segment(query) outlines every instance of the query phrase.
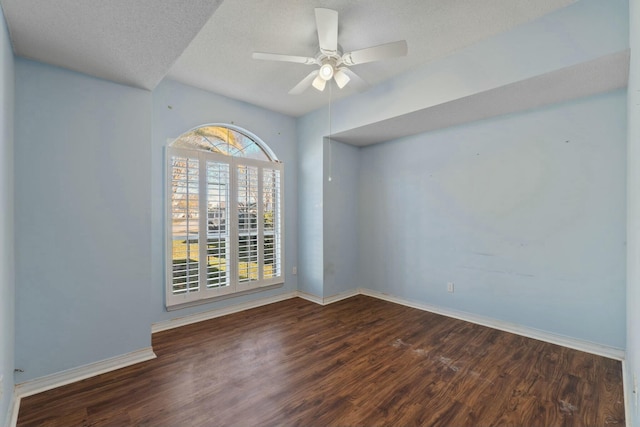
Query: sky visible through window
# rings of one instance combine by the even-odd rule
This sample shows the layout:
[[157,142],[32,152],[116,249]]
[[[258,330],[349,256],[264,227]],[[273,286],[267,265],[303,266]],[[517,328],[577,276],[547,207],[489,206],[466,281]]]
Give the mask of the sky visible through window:
[[233,156],[268,161],[274,160],[261,146],[248,136],[236,130],[220,126],[204,126],[190,131],[182,135],[173,142],[172,146],[178,148],[182,148],[203,150],[218,153],[229,156]]

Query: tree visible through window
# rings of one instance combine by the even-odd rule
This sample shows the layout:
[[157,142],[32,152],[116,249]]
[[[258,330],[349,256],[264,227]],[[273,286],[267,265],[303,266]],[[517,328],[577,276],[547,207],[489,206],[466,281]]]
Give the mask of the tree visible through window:
[[212,125],[197,128],[179,136],[167,149],[168,238],[167,243],[167,307],[276,284],[283,282],[282,213],[282,182],[283,166],[267,146],[248,132],[228,126]]

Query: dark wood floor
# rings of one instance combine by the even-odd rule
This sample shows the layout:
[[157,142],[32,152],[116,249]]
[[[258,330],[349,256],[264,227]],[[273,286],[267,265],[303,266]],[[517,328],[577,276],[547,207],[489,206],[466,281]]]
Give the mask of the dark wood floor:
[[18,426],[269,426],[278,425],[323,426],[625,426],[620,362],[363,296],[358,296],[323,307],[297,298],[208,321],[155,334],[153,340],[156,359],[22,399]]

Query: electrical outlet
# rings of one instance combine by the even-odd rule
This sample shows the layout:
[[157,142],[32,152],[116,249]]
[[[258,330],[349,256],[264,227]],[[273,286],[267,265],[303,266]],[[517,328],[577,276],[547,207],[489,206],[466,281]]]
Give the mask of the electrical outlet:
[[448,282],[447,285],[447,292],[452,293],[454,292],[454,283],[452,282]]
[[292,269],[292,273],[293,275],[297,275],[297,266],[294,266]]

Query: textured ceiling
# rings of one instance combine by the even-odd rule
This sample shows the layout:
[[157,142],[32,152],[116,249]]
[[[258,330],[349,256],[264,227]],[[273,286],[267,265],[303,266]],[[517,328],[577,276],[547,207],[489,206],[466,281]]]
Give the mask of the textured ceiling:
[[146,89],[153,89],[163,78],[177,59],[223,0],[188,0],[188,8],[185,1],[170,0],[1,0],[2,6],[7,22],[14,50],[17,55],[66,68],[113,81]]
[[[337,10],[339,14],[339,42],[344,52],[403,39],[408,41],[409,53],[407,57],[359,65],[351,68],[372,85],[434,59],[445,56],[487,37],[502,32],[574,2],[574,0],[393,0],[319,0],[312,2],[293,0],[228,0],[223,3],[173,67],[168,76],[179,81],[294,116],[305,114],[327,103],[329,99],[328,89],[320,93],[311,88],[300,95],[289,95],[288,91],[312,70],[311,65],[253,60],[250,53],[257,51],[312,56],[319,52],[313,7],[324,7]],[[336,99],[353,93],[353,88],[348,85],[341,91],[334,86],[331,96]]]
[[[373,85],[431,60],[445,56],[487,37],[502,32],[574,2],[569,0],[319,0],[312,2],[294,0],[113,0],[0,0],[8,25],[15,54],[136,87],[152,89],[166,76],[185,83],[293,116],[305,114],[329,102],[329,90],[321,93],[311,88],[301,95],[288,95],[288,91],[312,69],[304,65],[253,60],[250,53],[258,51],[314,56],[318,49],[313,7],[327,7],[339,11],[339,44],[347,51],[403,39],[407,40],[410,54],[406,57],[355,66],[353,70]],[[331,94],[335,99],[354,93],[348,85],[344,90],[334,89]]]

